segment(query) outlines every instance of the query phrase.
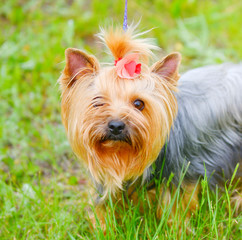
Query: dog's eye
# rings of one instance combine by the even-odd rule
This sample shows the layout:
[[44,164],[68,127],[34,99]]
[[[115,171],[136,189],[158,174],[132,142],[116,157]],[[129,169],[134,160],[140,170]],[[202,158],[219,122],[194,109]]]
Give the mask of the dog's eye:
[[93,100],[93,107],[96,107],[94,108],[99,107],[104,105],[104,103],[100,102],[100,98],[102,101],[102,97],[98,96],[99,97],[95,97]]
[[141,100],[140,99],[136,99],[133,103],[134,107],[141,111],[144,109],[144,102]]
[[93,107],[96,107],[94,108],[99,107],[104,105],[104,103],[96,103],[98,104],[94,104]]

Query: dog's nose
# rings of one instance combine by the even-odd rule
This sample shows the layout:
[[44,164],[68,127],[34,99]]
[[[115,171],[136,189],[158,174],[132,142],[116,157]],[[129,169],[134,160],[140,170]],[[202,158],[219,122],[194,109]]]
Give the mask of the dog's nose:
[[109,122],[108,125],[109,129],[112,134],[117,135],[121,134],[125,127],[125,124],[121,121],[117,121],[113,120]]

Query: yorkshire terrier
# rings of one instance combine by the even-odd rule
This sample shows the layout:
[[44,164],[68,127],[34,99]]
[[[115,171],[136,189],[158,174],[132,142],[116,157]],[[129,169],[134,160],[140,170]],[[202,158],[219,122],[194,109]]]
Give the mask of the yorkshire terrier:
[[[169,201],[171,194],[170,187],[165,190],[157,182],[170,179],[171,185],[182,188],[184,206],[190,204],[189,209],[197,208],[199,189],[198,180],[206,176],[211,188],[223,188],[230,182],[235,170],[236,193],[234,197],[238,210],[242,205],[241,189],[242,163],[242,64],[226,64],[203,67],[189,71],[180,77],[178,70],[181,60],[181,55],[175,52],[168,55],[150,67],[148,65],[153,56],[153,50],[159,49],[148,39],[142,39],[140,33],[135,33],[135,27],[131,27],[126,31],[116,28],[111,28],[107,31],[103,30],[98,36],[109,49],[115,60],[112,64],[101,66],[95,57],[77,49],[70,48],[65,51],[66,65],[59,80],[62,93],[62,117],[69,141],[74,152],[78,158],[85,162],[99,195],[97,205],[101,205],[110,193],[114,200],[124,192],[130,200],[134,197],[136,187],[142,185],[146,187],[148,192],[158,191],[160,195],[157,205]],[[186,170],[180,185],[182,169]],[[157,212],[158,217],[162,214],[161,207]]]

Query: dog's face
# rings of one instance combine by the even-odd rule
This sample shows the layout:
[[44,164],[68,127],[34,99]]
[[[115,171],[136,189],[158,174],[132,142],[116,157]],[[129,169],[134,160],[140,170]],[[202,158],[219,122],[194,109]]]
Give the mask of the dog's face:
[[161,61],[156,63],[150,69],[147,65],[143,64],[141,73],[138,77],[131,79],[123,79],[118,77],[115,66],[101,68],[95,57],[86,54],[76,49],[66,49],[66,66],[60,80],[62,92],[62,116],[69,140],[72,147],[77,156],[87,164],[90,172],[96,182],[104,185],[104,187],[110,191],[115,191],[122,188],[123,181],[132,180],[140,176],[143,172],[157,157],[163,145],[168,134],[177,111],[177,105],[173,93],[176,89],[176,82],[179,77],[178,72],[178,67],[180,60],[180,54],[174,53],[169,55]]

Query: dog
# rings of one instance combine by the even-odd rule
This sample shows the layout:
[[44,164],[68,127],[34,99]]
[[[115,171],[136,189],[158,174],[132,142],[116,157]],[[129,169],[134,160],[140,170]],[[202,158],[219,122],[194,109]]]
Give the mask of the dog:
[[[65,51],[66,65],[60,78],[62,118],[70,144],[76,156],[84,162],[89,172],[98,193],[97,206],[103,205],[109,193],[116,201],[124,192],[128,199],[134,199],[136,186],[146,186],[148,192],[158,191],[160,195],[159,202],[169,202],[172,194],[171,188],[164,188],[156,182],[170,180],[172,186],[180,186],[183,192],[183,204],[193,210],[197,208],[199,191],[199,179],[206,177],[212,190],[218,187],[222,189],[229,184],[235,171],[236,192],[233,196],[236,200],[237,208],[241,210],[242,202],[241,192],[242,158],[242,64],[225,63],[225,64],[203,67],[188,71],[180,77],[179,70],[181,59],[180,53],[175,52],[168,55],[161,60],[156,62],[150,68],[149,63],[154,57],[154,50],[159,49],[148,39],[142,38],[142,33],[136,33],[135,26],[130,26],[126,32],[118,28],[102,29],[98,36],[109,50],[114,58],[114,62],[108,65],[101,66],[95,57],[77,49],[70,48]],[[157,216],[161,216],[162,208],[157,209]]]

